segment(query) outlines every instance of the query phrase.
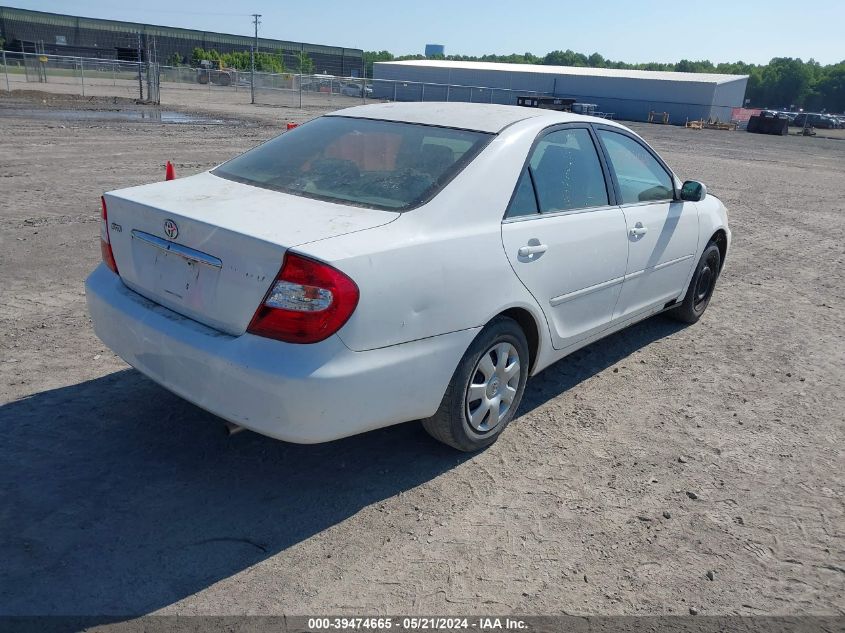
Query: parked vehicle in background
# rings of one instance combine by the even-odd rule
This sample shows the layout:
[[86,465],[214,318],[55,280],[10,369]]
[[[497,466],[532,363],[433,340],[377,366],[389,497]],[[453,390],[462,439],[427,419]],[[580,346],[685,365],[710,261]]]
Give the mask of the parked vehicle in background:
[[342,83],[340,89],[340,95],[355,97],[372,96],[373,90],[371,86],[353,82]]
[[331,75],[323,74],[317,74],[303,77],[301,88],[303,91],[307,91],[339,94],[341,89],[341,83],[338,79]]
[[102,199],[101,250],[104,262],[86,280],[88,306],[96,334],[123,359],[164,387],[231,422],[275,438],[305,443],[326,441],[418,418],[433,437],[459,450],[474,451],[492,444],[518,410],[528,377],[592,342],[662,311],[686,323],[695,323],[707,308],[731,244],[726,209],[700,182],[681,182],[645,140],[616,122],[542,109],[470,103],[403,103],[353,107],[316,118],[210,171],[185,178],[109,192]]
[[771,112],[780,117],[785,117],[790,121],[790,125],[792,125],[792,122],[799,113],[791,110],[787,108],[768,108],[761,110],[761,113],[767,112]]
[[837,117],[825,114],[813,113],[801,113],[794,118],[793,125],[804,128],[806,120],[806,125],[823,129],[835,129],[841,127],[841,121]]
[[197,67],[197,82],[201,84],[212,84],[224,86],[228,86],[237,83],[237,70],[233,68],[229,68],[223,67],[220,60],[201,60],[199,69]]

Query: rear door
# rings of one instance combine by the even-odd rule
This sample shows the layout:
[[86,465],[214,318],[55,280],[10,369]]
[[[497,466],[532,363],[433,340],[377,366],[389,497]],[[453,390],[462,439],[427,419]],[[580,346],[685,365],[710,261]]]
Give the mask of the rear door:
[[522,173],[502,226],[503,245],[514,271],[543,309],[550,327],[554,348],[566,349],[610,323],[626,269],[627,247],[625,220],[606,178],[606,167],[597,149],[595,136],[587,124],[569,124],[543,133],[536,141]]
[[598,127],[597,132],[610,166],[619,202],[624,215],[627,230],[628,260],[620,296],[613,319],[627,317],[667,303],[683,294],[689,276],[698,242],[698,212],[696,203],[675,200],[675,180],[670,171],[641,140],[616,128]]

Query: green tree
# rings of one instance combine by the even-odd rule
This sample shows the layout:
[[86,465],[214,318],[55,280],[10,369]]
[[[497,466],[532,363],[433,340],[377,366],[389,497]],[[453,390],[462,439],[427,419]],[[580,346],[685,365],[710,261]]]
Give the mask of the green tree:
[[812,70],[799,58],[773,58],[762,71],[761,82],[761,95],[762,105],[770,107],[779,107],[794,104],[804,104],[812,81]]
[[399,56],[395,58],[397,61],[412,60],[423,60],[427,58],[421,54],[415,54],[409,55]]
[[[262,52],[255,53],[255,61],[256,71],[260,72],[275,73],[285,73],[285,66],[283,56],[281,52],[275,54]],[[250,54],[244,51],[246,69],[250,68]],[[240,60],[239,63],[245,63]]]
[[713,65],[709,60],[697,61],[692,61],[684,59],[676,64],[674,70],[677,72],[695,73],[700,72],[714,72],[715,69]]
[[206,60],[211,61],[220,59],[220,55],[215,49],[206,50],[196,46],[192,51],[191,62],[191,66],[199,66],[202,61]]
[[296,55],[298,66],[298,72],[301,74],[314,74],[314,65],[313,61],[306,52],[302,51]]
[[[234,51],[220,54],[216,49],[205,50],[199,47],[195,47],[192,52],[191,65],[196,67],[200,66],[202,61],[219,61],[223,67],[236,69],[240,71],[246,71],[251,70],[252,62],[250,51]],[[255,67],[257,72],[278,73],[286,72],[282,51],[275,53],[259,52],[255,53]]]
[[395,59],[393,54],[385,50],[381,51],[364,51],[363,56],[364,68],[366,77],[373,77],[373,62],[392,61]]
[[605,58],[600,54],[595,52],[588,57],[588,66],[598,68],[604,67],[605,63]]
[[542,63],[548,65],[571,66],[579,66],[581,67],[588,66],[588,58],[583,53],[577,53],[568,49],[565,51],[556,50],[549,53],[544,57]]
[[192,50],[190,65],[195,67],[200,65],[200,62],[204,59],[206,59],[205,52],[202,48],[198,47],[194,47]]
[[837,112],[845,112],[845,60],[835,65],[825,68],[825,73],[820,79],[816,85],[820,98],[821,102],[828,111]]

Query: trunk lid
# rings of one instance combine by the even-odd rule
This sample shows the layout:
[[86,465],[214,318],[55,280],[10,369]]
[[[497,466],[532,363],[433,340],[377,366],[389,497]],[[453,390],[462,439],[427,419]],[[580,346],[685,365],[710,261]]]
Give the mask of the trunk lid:
[[280,268],[286,249],[303,244],[380,226],[397,218],[398,213],[340,205],[263,189],[202,173],[191,177],[114,191],[106,194],[110,241],[121,278],[129,288],[153,301],[204,324],[233,335],[242,335]]

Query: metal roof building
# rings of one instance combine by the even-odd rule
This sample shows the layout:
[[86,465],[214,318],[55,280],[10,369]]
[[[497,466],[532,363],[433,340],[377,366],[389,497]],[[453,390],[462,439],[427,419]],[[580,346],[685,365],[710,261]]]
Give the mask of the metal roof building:
[[[51,54],[137,61],[140,53],[141,62],[152,58],[154,53],[159,62],[164,62],[175,52],[190,61],[193,48],[214,49],[221,53],[237,51],[249,51],[254,41],[251,36],[229,34],[51,13],[0,6],[0,37],[4,38],[6,51]],[[258,38],[258,51],[282,54],[286,67],[294,70],[298,69],[298,55],[304,51],[314,63],[314,71],[340,76],[363,76],[363,51],[358,49]]]
[[444,91],[450,100],[465,100],[466,90],[452,89],[446,91],[435,86],[471,86],[497,89],[480,96],[478,91],[469,91],[471,98],[493,102],[516,104],[516,95],[535,93],[576,99],[580,102],[596,104],[598,112],[613,113],[615,119],[647,121],[649,112],[667,112],[671,123],[682,124],[688,119],[717,118],[723,121],[730,120],[732,107],[742,107],[748,76],[742,75],[668,72],[617,69],[434,60],[409,60],[392,62],[376,62],[373,66],[374,79],[419,82],[430,87],[422,91],[413,90],[410,85],[395,90],[397,100],[409,99],[409,94],[427,93],[426,100],[443,100]]

